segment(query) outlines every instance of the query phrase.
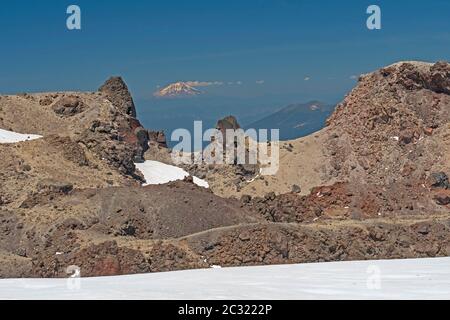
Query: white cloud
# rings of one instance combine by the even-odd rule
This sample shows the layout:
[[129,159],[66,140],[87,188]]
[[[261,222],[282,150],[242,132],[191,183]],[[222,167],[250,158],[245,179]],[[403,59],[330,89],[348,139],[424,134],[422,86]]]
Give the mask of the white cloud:
[[216,85],[218,86],[223,85],[223,82],[219,81],[208,82],[202,81],[187,81],[186,84],[193,87],[199,87],[216,86]]
[[258,80],[257,79],[256,84],[263,84],[266,82],[263,80]]
[[236,84],[238,85],[242,85],[243,84],[242,81],[237,81]]
[[312,78],[309,77],[306,77],[305,76],[304,81],[308,81]]
[[353,75],[349,77],[351,78],[350,79],[354,80],[358,79],[358,76],[357,75]]

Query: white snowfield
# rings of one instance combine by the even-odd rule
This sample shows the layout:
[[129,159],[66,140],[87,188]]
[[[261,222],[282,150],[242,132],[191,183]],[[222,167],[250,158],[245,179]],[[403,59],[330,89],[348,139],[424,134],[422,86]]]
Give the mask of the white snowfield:
[[43,137],[39,135],[29,134],[23,134],[5,130],[1,129],[0,130],[0,143],[15,143],[32,140],[41,138]]
[[[163,184],[174,181],[178,180],[182,180],[190,174],[181,168],[174,166],[165,164],[161,162],[155,161],[146,161],[143,163],[134,163],[137,169],[142,172],[146,181],[144,185]],[[200,187],[209,188],[209,184],[204,180],[200,179],[197,177],[193,177],[193,182]]]
[[230,299],[237,300],[244,299],[267,300],[288,299],[450,299],[450,258],[436,258],[432,259],[390,260],[320,263],[293,265],[212,269],[171,272],[99,278],[43,279],[12,279],[0,280],[0,299],[167,299],[172,300],[197,299]]

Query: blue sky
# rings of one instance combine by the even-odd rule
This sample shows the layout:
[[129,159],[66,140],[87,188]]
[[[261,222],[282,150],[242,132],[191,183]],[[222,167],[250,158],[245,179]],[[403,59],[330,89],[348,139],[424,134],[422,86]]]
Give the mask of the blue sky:
[[[401,0],[378,1],[352,0],[341,1],[309,0],[261,0],[121,1],[104,0],[36,1],[15,0],[2,3],[0,11],[0,92],[7,93],[26,91],[95,90],[109,75],[123,75],[136,99],[144,99],[151,96],[157,85],[162,85],[179,80],[186,81],[219,81],[225,84],[208,87],[211,92],[220,96],[241,97],[293,94],[310,98],[340,99],[356,83],[350,76],[373,70],[399,60],[450,60],[450,0],[411,1]],[[80,5],[82,12],[82,31],[68,31],[66,27],[66,7],[71,4]],[[378,4],[382,10],[382,30],[372,32],[366,28],[366,8],[371,4]]]

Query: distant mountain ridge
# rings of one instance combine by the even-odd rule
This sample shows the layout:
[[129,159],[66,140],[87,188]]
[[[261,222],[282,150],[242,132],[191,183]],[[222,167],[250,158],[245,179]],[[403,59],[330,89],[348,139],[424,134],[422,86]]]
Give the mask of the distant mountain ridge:
[[244,127],[248,128],[261,129],[280,129],[280,140],[290,140],[305,136],[321,129],[325,126],[326,119],[330,116],[334,109],[334,105],[327,104],[319,101],[312,101],[305,103],[291,104],[272,114],[250,124]]

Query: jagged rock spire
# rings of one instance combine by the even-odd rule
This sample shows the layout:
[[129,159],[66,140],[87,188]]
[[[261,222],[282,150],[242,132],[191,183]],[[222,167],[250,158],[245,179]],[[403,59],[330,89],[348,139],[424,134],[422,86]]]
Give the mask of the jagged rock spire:
[[108,99],[123,113],[135,118],[136,116],[136,111],[134,103],[131,95],[126,84],[121,77],[110,77],[99,89],[99,91],[105,93]]

